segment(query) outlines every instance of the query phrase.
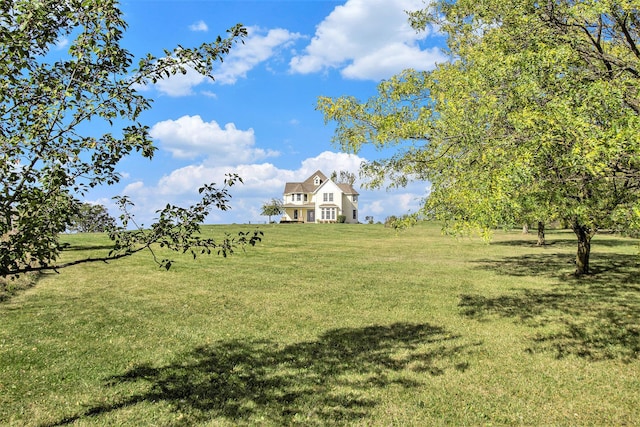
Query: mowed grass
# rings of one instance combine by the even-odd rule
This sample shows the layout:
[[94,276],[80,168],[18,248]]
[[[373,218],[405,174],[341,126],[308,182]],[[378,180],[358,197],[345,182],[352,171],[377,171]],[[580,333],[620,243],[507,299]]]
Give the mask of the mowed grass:
[[[179,256],[171,271],[160,271],[146,254],[110,264],[90,264],[42,275],[36,285],[0,304],[0,424],[45,426],[68,425],[417,425],[638,425],[640,421],[640,276],[637,241],[604,234],[593,238],[592,266],[596,274],[579,280],[572,277],[575,242],[570,231],[549,232],[547,247],[535,248],[535,235],[497,231],[493,242],[442,236],[438,224],[425,223],[400,234],[379,225],[264,225],[264,240],[255,247],[228,258]],[[68,258],[104,253],[108,240],[102,235],[64,236],[72,246]],[[218,236],[252,226],[205,226],[204,234]]]

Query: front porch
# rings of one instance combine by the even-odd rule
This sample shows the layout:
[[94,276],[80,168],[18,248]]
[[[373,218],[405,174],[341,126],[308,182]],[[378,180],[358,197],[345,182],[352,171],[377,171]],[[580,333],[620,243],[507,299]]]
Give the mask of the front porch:
[[281,219],[280,223],[316,223],[315,205],[304,205],[288,204],[284,206],[284,213]]

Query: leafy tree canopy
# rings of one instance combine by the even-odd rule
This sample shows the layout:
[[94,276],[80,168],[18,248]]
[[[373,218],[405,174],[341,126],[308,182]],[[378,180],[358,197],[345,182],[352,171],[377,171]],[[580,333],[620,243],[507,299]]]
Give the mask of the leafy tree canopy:
[[640,228],[640,119],[640,94],[639,1],[551,0],[540,2],[525,0],[451,1],[437,0],[430,8],[410,13],[410,23],[419,30],[436,23],[448,36],[449,63],[439,64],[432,72],[406,71],[378,85],[378,95],[364,102],[347,96],[336,99],[321,97],[317,103],[327,121],[337,121],[335,140],[344,150],[357,152],[364,143],[382,147],[397,145],[397,153],[390,158],[365,164],[363,171],[372,186],[381,186],[388,180],[397,187],[417,178],[433,183],[424,210],[446,222],[448,229],[456,231],[480,229],[485,232],[502,225],[557,219],[570,223],[578,239],[577,275],[589,272],[590,238],[601,228]]
[[74,232],[104,232],[112,230],[116,227],[116,219],[111,216],[105,206],[97,204],[81,203],[76,214],[72,216],[70,225],[67,230]]
[[[131,53],[120,45],[127,26],[116,0],[1,0],[0,5],[0,122],[0,275],[5,276],[26,271],[58,268],[56,261],[62,248],[57,236],[71,224],[81,196],[93,186],[117,183],[120,177],[116,167],[122,158],[136,151],[151,159],[155,150],[146,125],[139,122],[141,114],[151,107],[151,100],[141,95],[135,88],[192,69],[211,77],[214,67],[247,32],[240,24],[228,30],[228,36],[194,48],[179,47],[164,52],[161,59],[150,54],[136,61]],[[149,234],[130,232],[126,229],[130,222],[112,233],[115,242],[114,257],[126,256],[159,242],[180,251],[188,251],[192,244],[209,250],[220,245],[212,240],[198,240],[194,236],[198,229],[198,223],[211,208],[228,209],[228,193],[211,185],[202,187],[203,201],[187,210],[171,206],[159,212],[159,219]],[[61,55],[53,48],[62,39],[69,40],[68,52]],[[258,236],[241,236],[239,241],[253,243]],[[239,177],[231,176],[226,184],[239,183]],[[227,253],[230,248],[226,239],[221,248]],[[95,129],[109,130],[97,136]]]
[[269,224],[271,221],[271,217],[279,215],[283,213],[284,211],[283,201],[279,199],[274,198],[269,201],[263,203],[261,213],[261,215],[268,216]]
[[356,175],[353,173],[345,170],[341,170],[338,172],[334,170],[331,175],[331,180],[338,184],[346,184],[353,185],[356,180]]

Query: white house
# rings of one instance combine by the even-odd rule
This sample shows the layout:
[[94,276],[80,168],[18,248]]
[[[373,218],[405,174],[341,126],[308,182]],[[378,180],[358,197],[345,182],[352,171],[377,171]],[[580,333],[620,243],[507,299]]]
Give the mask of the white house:
[[288,182],[285,186],[283,202],[284,212],[281,222],[321,223],[328,222],[338,222],[339,215],[345,215],[345,223],[358,223],[358,193],[351,184],[337,184],[325,176],[322,172],[318,170],[303,182]]

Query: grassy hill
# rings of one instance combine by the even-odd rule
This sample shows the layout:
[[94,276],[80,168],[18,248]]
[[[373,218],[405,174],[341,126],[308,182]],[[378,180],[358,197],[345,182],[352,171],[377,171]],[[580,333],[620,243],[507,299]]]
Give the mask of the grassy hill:
[[[442,236],[438,225],[426,223],[400,234],[379,225],[264,225],[264,242],[232,257],[179,257],[170,272],[159,270],[146,254],[110,264],[90,264],[42,275],[35,286],[0,304],[0,420],[1,425],[347,425],[634,425],[640,418],[640,276],[637,240],[599,234],[593,241],[592,266],[595,274],[582,279],[573,279],[574,235],[565,231],[548,232],[546,248],[535,247],[535,235],[499,231],[492,242]],[[104,253],[108,240],[103,235],[64,236],[72,246],[67,258]],[[206,226],[204,233],[217,236],[251,227],[249,226]]]

